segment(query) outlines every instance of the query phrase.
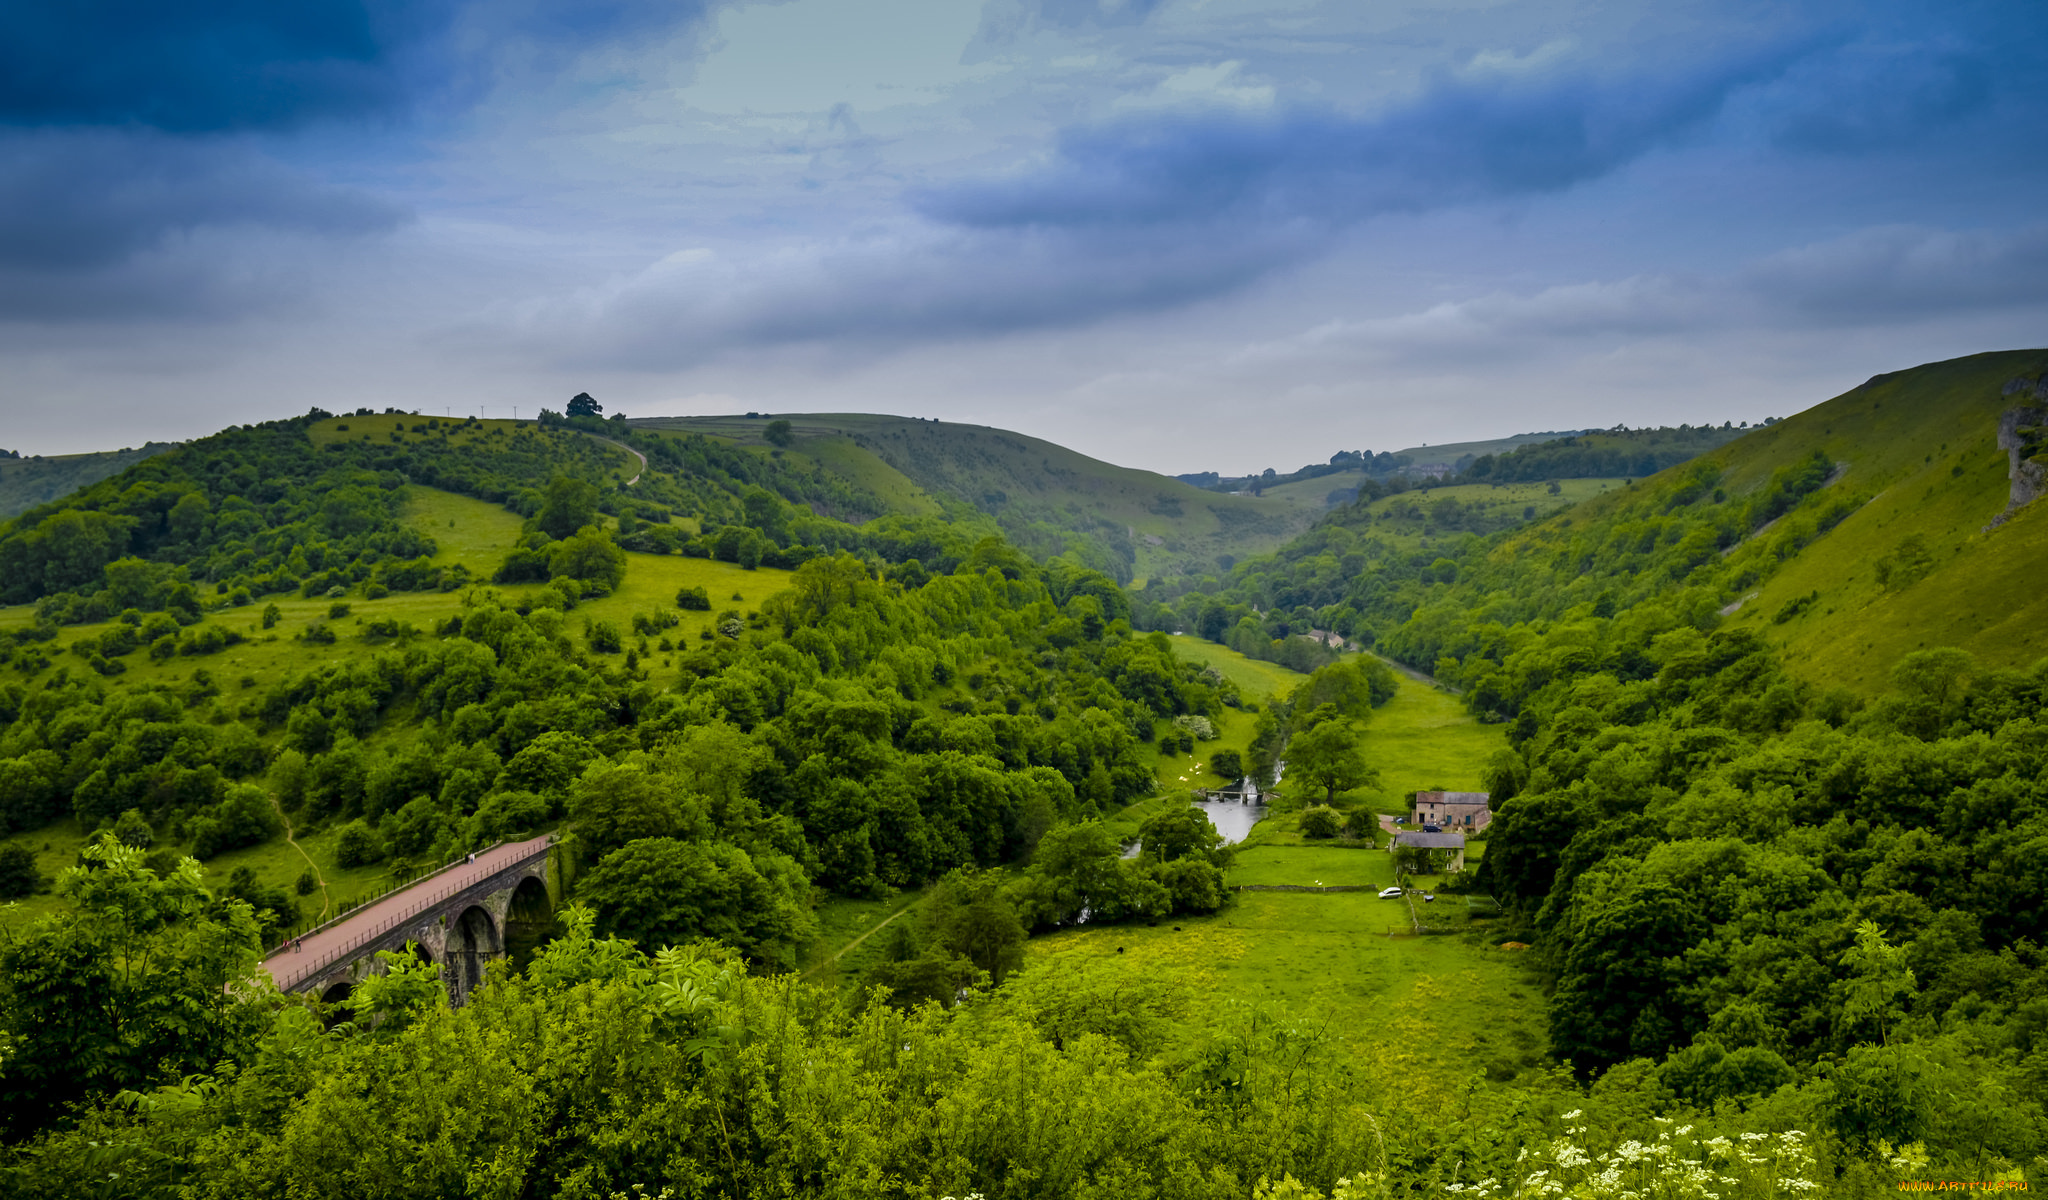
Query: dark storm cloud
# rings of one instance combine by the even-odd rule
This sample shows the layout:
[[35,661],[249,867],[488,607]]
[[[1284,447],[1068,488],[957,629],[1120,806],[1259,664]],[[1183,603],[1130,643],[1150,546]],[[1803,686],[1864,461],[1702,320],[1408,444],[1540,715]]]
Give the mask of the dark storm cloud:
[[473,100],[500,52],[514,46],[525,57],[557,61],[589,46],[658,28],[682,27],[701,22],[713,0],[518,0],[471,4],[440,0],[76,0],[72,2],[0,5],[0,123],[21,126],[142,126],[177,133],[291,129],[322,120],[405,115],[425,104]]
[[368,4],[355,0],[213,0],[209,4],[169,0],[80,0],[70,3],[14,4],[0,8],[0,122],[28,126],[140,125],[179,133],[288,127],[316,118],[354,116],[402,107],[425,81],[419,76],[431,67],[422,51],[447,29],[451,6],[445,3]]
[[97,270],[205,226],[239,225],[315,235],[353,236],[388,231],[408,219],[404,208],[359,192],[326,185],[233,143],[187,142],[143,131],[33,131],[0,137],[0,265],[44,271]]
[[[375,122],[385,131],[445,115],[480,97],[500,67],[513,62],[528,76],[557,68],[584,49],[650,30],[700,25],[708,4],[694,0],[508,0],[464,6],[452,0],[86,0],[0,6],[0,290],[0,317],[54,322],[157,312],[172,316],[236,311],[235,289],[250,284],[250,303],[271,303],[281,285],[277,275],[182,252],[181,243],[204,231],[250,230],[332,239],[382,234],[410,220],[407,205],[321,180],[323,137],[340,127]],[[289,142],[296,167],[264,153]]]
[[1419,211],[1472,201],[1560,190],[1601,177],[1707,123],[1737,89],[1780,75],[1792,53],[1753,56],[1619,79],[1557,76],[1534,81],[1501,75],[1444,79],[1408,103],[1365,117],[1313,106],[1263,113],[1209,111],[1149,115],[1064,133],[1050,164],[1013,177],[936,187],[913,195],[914,206],[935,220],[975,228],[1026,227],[1109,230],[1162,223],[1347,223],[1378,214]]

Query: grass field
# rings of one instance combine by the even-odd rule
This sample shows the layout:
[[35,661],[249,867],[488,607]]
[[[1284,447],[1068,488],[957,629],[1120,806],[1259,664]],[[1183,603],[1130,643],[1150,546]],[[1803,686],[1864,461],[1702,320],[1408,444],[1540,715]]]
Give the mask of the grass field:
[[886,925],[916,920],[912,909],[925,897],[924,891],[909,891],[878,899],[860,899],[834,896],[827,899],[814,911],[820,934],[803,952],[799,968],[808,981],[825,985],[845,985],[861,979],[881,958],[885,944]]
[[1327,845],[1289,846],[1265,842],[1240,849],[1226,879],[1230,885],[1362,886],[1384,888],[1393,882],[1392,856],[1385,851],[1362,847],[1343,847]]
[[1260,702],[1290,693],[1307,676],[1277,664],[1251,659],[1234,650],[1202,638],[1186,635],[1172,635],[1170,639],[1178,657],[1215,668],[1227,679],[1236,684],[1244,698]]
[[[1134,983],[1168,979],[1195,998],[1185,1018],[1192,1031],[1224,1029],[1242,1016],[1233,1001],[1287,1013],[1340,1038],[1348,1052],[1396,1067],[1404,1086],[1422,1100],[1450,1100],[1463,1081],[1479,1070],[1501,1079],[1542,1066],[1547,1046],[1541,985],[1515,953],[1494,948],[1483,921],[1474,922],[1464,936],[1388,936],[1410,927],[1405,900],[1382,900],[1372,893],[1244,892],[1218,916],[1167,923],[1069,930],[1034,939],[1027,946],[1026,970],[1102,973]],[[1273,852],[1314,855],[1349,853],[1366,862],[1386,859],[1384,853],[1298,850]],[[1478,1011],[1484,1020],[1461,1019]]]
[[1411,792],[1439,788],[1463,791],[1483,790],[1482,773],[1487,760],[1506,743],[1506,725],[1481,725],[1466,710],[1456,696],[1402,675],[1396,696],[1374,713],[1364,735],[1367,759],[1381,770],[1381,783],[1373,803],[1383,812],[1402,813],[1408,809],[1402,797]]

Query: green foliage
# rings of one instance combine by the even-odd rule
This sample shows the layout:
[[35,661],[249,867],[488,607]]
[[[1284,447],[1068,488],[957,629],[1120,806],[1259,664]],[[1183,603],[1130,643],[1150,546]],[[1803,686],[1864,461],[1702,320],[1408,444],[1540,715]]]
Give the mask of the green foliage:
[[793,443],[792,424],[787,419],[777,419],[769,422],[764,428],[762,436],[767,441],[775,446],[786,447]]
[[196,862],[186,859],[164,878],[142,864],[142,852],[106,836],[84,849],[81,864],[60,873],[54,888],[72,905],[69,912],[11,931],[0,943],[0,1028],[8,1048],[6,1070],[0,1073],[0,1109],[9,1135],[18,1138],[47,1126],[75,1102],[103,1100],[123,1088],[155,1086],[210,1067],[221,1057],[243,1053],[265,1014],[230,995],[228,985],[244,978],[256,962],[259,929],[246,903],[216,900],[204,889]]
[[550,538],[559,540],[569,538],[593,523],[598,517],[599,491],[587,480],[564,474],[555,474],[543,491],[539,509],[534,518],[534,526]]
[[1286,755],[1289,776],[1303,780],[1322,792],[1324,805],[1331,805],[1338,793],[1376,782],[1379,772],[1366,761],[1359,734],[1332,709],[1326,715],[1323,709],[1317,709],[1318,720],[1314,725],[1294,735],[1287,743]]
[[415,944],[409,942],[402,951],[378,951],[375,957],[381,969],[367,974],[353,989],[346,1001],[358,1025],[390,1037],[402,1034],[406,1029],[447,1008],[447,992],[441,981],[441,964],[427,962],[417,954]]
[[1302,811],[1299,824],[1302,836],[1313,839],[1328,839],[1336,837],[1342,829],[1342,816],[1336,809],[1326,805],[1317,804]]
[[0,845],[0,899],[17,899],[31,895],[40,890],[46,882],[37,867],[35,854],[29,847],[18,844]]
[[359,819],[342,826],[336,834],[336,860],[341,866],[350,868],[370,865],[382,860],[386,851],[376,832]]
[[687,842],[667,837],[646,837],[631,841],[605,855],[578,885],[577,896],[597,910],[600,929],[650,949],[709,937],[741,950],[753,961],[783,969],[793,967],[796,948],[816,934],[808,909],[809,882],[795,862],[770,852],[757,857],[725,842]]

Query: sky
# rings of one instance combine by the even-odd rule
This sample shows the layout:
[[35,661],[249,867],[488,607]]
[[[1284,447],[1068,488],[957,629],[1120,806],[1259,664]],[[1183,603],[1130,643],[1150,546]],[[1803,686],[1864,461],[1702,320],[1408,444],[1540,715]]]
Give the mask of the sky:
[[626,415],[882,411],[1012,428],[1112,461],[1165,472],[1287,470],[1343,450],[1385,450],[1551,429],[1761,420],[1817,404],[1874,374],[1962,354],[2048,345],[2048,8],[2039,1],[1199,0],[294,0],[79,0],[0,6],[0,447],[48,455],[189,438],[318,406],[528,416],[584,390]]

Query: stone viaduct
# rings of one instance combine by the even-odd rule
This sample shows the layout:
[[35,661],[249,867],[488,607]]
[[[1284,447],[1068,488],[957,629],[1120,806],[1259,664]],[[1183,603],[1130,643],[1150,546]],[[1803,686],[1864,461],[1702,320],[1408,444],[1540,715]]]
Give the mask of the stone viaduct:
[[517,961],[528,955],[550,928],[560,889],[559,874],[551,869],[554,840],[550,834],[524,842],[496,845],[311,930],[269,954],[261,965],[282,991],[313,994],[330,1003],[346,998],[361,979],[384,968],[374,957],[378,951],[403,951],[409,942],[423,960],[440,964],[451,1004],[459,1007],[481,982],[486,962],[509,954]]

